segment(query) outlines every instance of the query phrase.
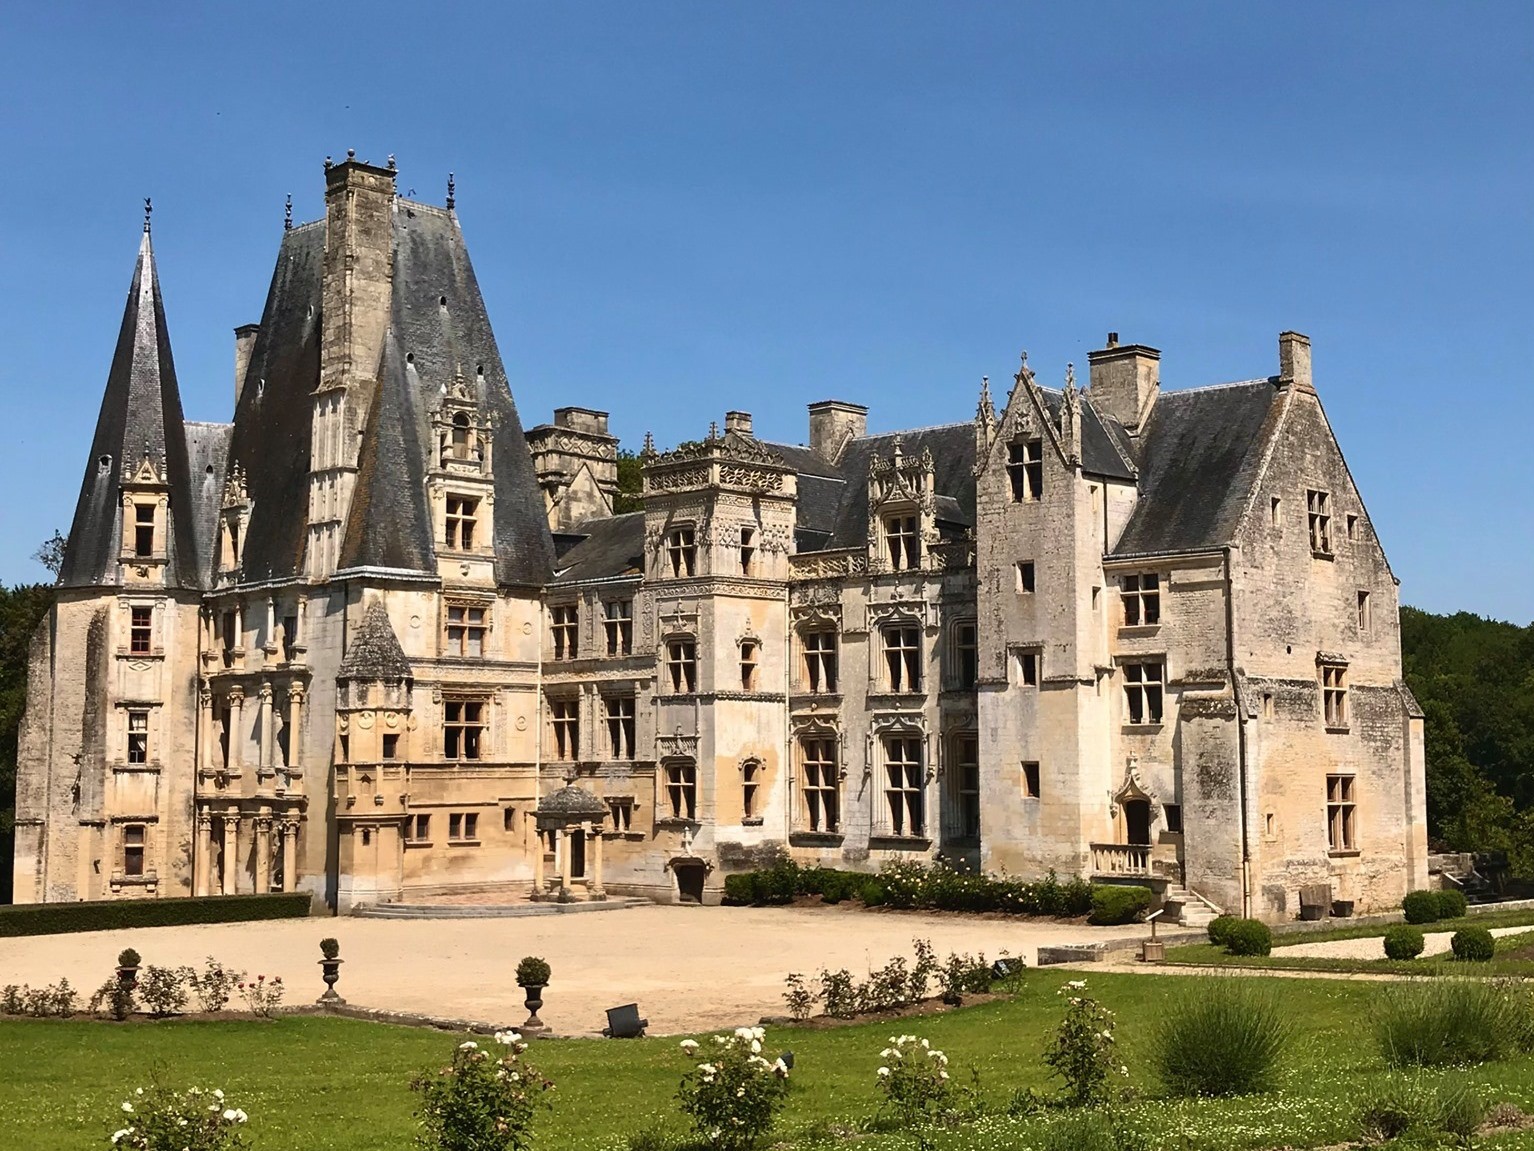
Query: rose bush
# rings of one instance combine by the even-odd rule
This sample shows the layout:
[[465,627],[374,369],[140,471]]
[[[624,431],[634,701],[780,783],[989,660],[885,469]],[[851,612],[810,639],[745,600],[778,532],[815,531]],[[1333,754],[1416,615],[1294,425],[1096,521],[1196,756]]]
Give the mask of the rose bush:
[[207,1091],[196,1087],[180,1093],[153,1083],[148,1089],[138,1088],[120,1107],[120,1127],[111,1134],[110,1143],[121,1151],[227,1151],[244,1146],[239,1133],[249,1118],[244,1110],[231,1105],[220,1088]]
[[[759,1027],[741,1027],[730,1035],[714,1035],[706,1059],[685,1075],[676,1094],[681,1108],[691,1119],[695,1131],[707,1145],[720,1151],[746,1151],[769,1131],[786,1098],[788,1069],[781,1058],[769,1061],[763,1054],[766,1033]],[[697,1057],[701,1046],[693,1040],[684,1040],[681,1049],[690,1057]]]
[[417,1139],[420,1146],[438,1151],[521,1151],[530,1145],[531,1123],[537,1108],[550,1106],[545,1096],[554,1084],[522,1058],[528,1046],[516,1031],[501,1031],[494,1035],[494,1046],[483,1047],[472,1039],[457,1045],[450,1063],[433,1072],[422,1072],[410,1084],[423,1098],[417,1114],[422,1130]]

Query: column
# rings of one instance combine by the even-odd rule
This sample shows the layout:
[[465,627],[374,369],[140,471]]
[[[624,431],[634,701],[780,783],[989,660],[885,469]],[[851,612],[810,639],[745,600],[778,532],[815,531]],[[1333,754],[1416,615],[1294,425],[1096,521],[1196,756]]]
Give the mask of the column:
[[239,771],[243,763],[243,746],[245,730],[243,724],[243,712],[244,694],[243,689],[236,685],[230,689],[227,697],[230,709],[229,751],[227,768],[232,773]]
[[534,867],[533,896],[542,896],[544,887],[544,843],[542,831],[534,829]]
[[264,894],[270,891],[272,854],[271,836],[273,824],[271,816],[264,813],[254,821],[255,827],[257,858],[255,888],[256,894]]
[[194,842],[194,896],[205,896],[209,894],[210,865],[213,851],[212,824],[211,818],[205,811],[197,815],[195,825],[197,830]]
[[225,894],[239,894],[240,876],[242,869],[239,841],[239,827],[240,817],[237,809],[231,809],[225,820],[225,871],[226,879]]
[[302,767],[302,710],[305,699],[304,686],[295,682],[289,688],[288,751],[286,767],[296,769]]
[[236,625],[234,638],[236,651],[242,654],[236,658],[235,666],[243,668],[243,653],[246,649],[245,612],[244,599],[237,599],[235,606]]
[[259,764],[261,771],[270,772],[274,761],[273,750],[274,735],[273,690],[270,681],[263,680],[259,689],[259,697],[260,753]]
[[562,828],[556,833],[559,837],[559,855],[561,874],[561,886],[562,892],[566,892],[570,889],[571,881],[571,857],[569,828]]
[[269,596],[266,602],[266,618],[263,636],[263,649],[266,663],[275,662],[275,656],[279,649],[276,638],[276,607],[274,597]]
[[603,879],[603,837],[600,823],[587,825],[587,839],[591,847],[592,857],[590,862],[592,867],[589,889],[590,895],[594,898],[602,898],[605,894]]
[[283,891],[290,892],[296,890],[296,848],[299,826],[296,820],[284,820],[282,827],[283,875]]
[[232,816],[226,812],[220,823],[221,847],[221,864],[219,878],[219,894],[232,894],[233,859],[235,847],[235,838],[232,825]]
[[213,695],[205,678],[199,686],[199,699],[200,717],[198,731],[198,740],[196,760],[199,771],[205,770],[212,766],[212,748],[217,742],[214,728]]

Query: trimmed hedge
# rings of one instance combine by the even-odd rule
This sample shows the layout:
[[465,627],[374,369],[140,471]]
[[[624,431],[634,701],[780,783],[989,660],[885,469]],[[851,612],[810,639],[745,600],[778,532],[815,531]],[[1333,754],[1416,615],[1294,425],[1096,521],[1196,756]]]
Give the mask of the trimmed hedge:
[[1270,954],[1272,947],[1272,936],[1268,925],[1257,919],[1239,919],[1226,930],[1226,949],[1231,955],[1246,956],[1265,956]]
[[1408,893],[1403,900],[1402,907],[1405,920],[1408,924],[1419,924],[1435,922],[1441,917],[1438,893],[1426,890],[1417,890]]
[[904,909],[968,911],[998,911],[1012,914],[1067,917],[1084,914],[1092,908],[1092,887],[1081,878],[1060,882],[1053,874],[1033,883],[961,871],[939,864],[928,866],[912,863],[887,864],[878,874],[821,867],[801,867],[789,859],[764,869],[730,874],[725,877],[725,900],[728,904],[765,906],[789,904],[796,895],[820,896],[823,902],[833,904],[856,899],[871,907],[884,905]]
[[1457,889],[1443,889],[1434,893],[1436,898],[1440,920],[1445,920],[1462,918],[1468,914],[1468,901],[1463,892]]
[[1456,959],[1461,961],[1480,962],[1490,961],[1494,955],[1495,947],[1493,937],[1486,928],[1473,926],[1464,928],[1454,933],[1451,939],[1451,949]]
[[1403,923],[1389,927],[1382,938],[1385,955],[1391,960],[1411,960],[1421,954],[1425,946],[1424,934],[1420,928]]
[[312,898],[305,892],[279,894],[142,899],[0,906],[0,937],[72,933],[138,927],[150,927],[308,917]]
[[1228,941],[1228,931],[1230,926],[1240,921],[1240,917],[1229,915],[1221,915],[1214,918],[1207,926],[1206,930],[1211,944],[1224,947]]
[[1092,909],[1088,922],[1097,925],[1118,925],[1136,922],[1144,912],[1148,910],[1153,899],[1153,892],[1148,887],[1110,884],[1093,884],[1091,890]]

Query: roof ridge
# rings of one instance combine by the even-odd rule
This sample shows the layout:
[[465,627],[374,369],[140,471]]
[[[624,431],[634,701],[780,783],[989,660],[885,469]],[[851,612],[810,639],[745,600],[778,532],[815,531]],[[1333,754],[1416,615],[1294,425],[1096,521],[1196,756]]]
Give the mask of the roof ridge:
[[914,434],[922,432],[941,430],[960,427],[972,427],[974,422],[971,418],[938,424],[934,424],[870,434],[855,438],[850,442],[863,442],[893,436]]
[[1250,379],[1205,385],[1188,388],[1165,388],[1161,390],[1161,396],[1180,396],[1261,384],[1271,385],[1273,377],[1262,377]]

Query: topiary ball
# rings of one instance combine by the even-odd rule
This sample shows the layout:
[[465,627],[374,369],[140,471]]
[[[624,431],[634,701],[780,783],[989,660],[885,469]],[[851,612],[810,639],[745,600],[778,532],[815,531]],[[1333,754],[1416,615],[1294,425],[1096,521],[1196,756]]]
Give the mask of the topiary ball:
[[1438,908],[1438,918],[1442,920],[1463,918],[1468,912],[1468,902],[1463,892],[1456,889],[1444,889],[1434,893]]
[[1272,946],[1272,936],[1269,927],[1259,919],[1239,919],[1226,930],[1226,948],[1229,954],[1241,956],[1265,956],[1270,954]]
[[1425,945],[1423,932],[1419,927],[1401,924],[1390,927],[1382,939],[1386,957],[1393,960],[1411,960],[1421,954]]
[[1206,930],[1211,943],[1218,946],[1224,946],[1227,942],[1228,930],[1232,924],[1238,922],[1240,917],[1228,915],[1221,915],[1213,919],[1207,926]]
[[1466,927],[1454,933],[1451,942],[1451,949],[1456,959],[1461,961],[1480,962],[1490,961],[1494,954],[1494,941],[1489,931],[1481,927]]
[[1436,922],[1440,917],[1440,906],[1437,893],[1425,890],[1416,890],[1408,893],[1403,900],[1402,908],[1405,921],[1410,924],[1418,924]]

